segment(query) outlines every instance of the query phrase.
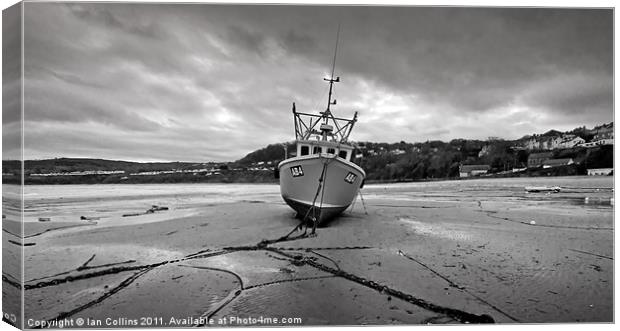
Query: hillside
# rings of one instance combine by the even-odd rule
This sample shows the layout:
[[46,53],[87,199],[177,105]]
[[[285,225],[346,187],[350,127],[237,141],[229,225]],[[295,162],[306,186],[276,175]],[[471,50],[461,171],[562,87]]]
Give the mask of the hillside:
[[[358,142],[353,161],[364,168],[370,181],[407,181],[458,178],[461,165],[489,165],[489,174],[497,176],[522,176],[587,174],[587,168],[613,168],[613,145],[563,148],[556,148],[551,151],[551,159],[572,159],[575,164],[551,170],[531,169],[513,174],[509,170],[526,168],[530,154],[543,150],[523,148],[532,139],[550,140],[561,135],[574,135],[589,143],[600,132],[613,130],[613,122],[589,130],[583,127],[566,132],[551,130],[541,135],[525,136],[516,140],[506,140],[495,138],[484,140],[453,139],[449,142],[433,141],[410,143],[403,141],[395,143]],[[250,153],[237,161],[220,163],[210,162],[199,163],[181,162],[136,162],[79,158],[62,158],[43,160],[27,160],[24,165],[24,179],[26,184],[165,183],[192,182],[243,182],[252,183],[277,182],[273,175],[274,168],[286,155],[291,156],[295,154],[295,143],[290,142],[269,145]],[[2,165],[4,183],[20,183],[21,162],[6,159]]]
[[287,143],[279,144],[271,144],[264,148],[255,151],[250,153],[241,159],[234,162],[241,166],[247,166],[261,162],[267,163],[271,161],[273,163],[281,161],[285,158],[285,153],[284,148],[286,147],[287,151],[286,152],[288,156],[295,152],[295,145],[292,141]]
[[[85,184],[108,183],[149,183],[218,181],[213,178],[204,175],[212,176],[217,171],[219,176],[223,170],[227,169],[226,163],[152,162],[141,163],[136,162],[81,158],[58,158],[42,160],[26,160],[24,164],[24,178],[26,184],[72,184],[76,183]],[[15,184],[20,183],[21,162],[13,160],[2,160],[3,182]],[[239,178],[227,179],[222,176],[221,181],[235,181]]]
[[[572,135],[580,138],[587,142],[592,141],[600,128],[613,127],[613,123],[598,126],[589,130],[583,127],[564,132],[550,130],[542,134],[523,137],[515,140],[507,140],[496,138],[481,140],[455,139],[449,142],[433,141],[410,143],[403,141],[396,143],[359,142],[354,161],[365,169],[368,180],[387,181],[401,181],[458,178],[460,165],[490,165],[489,174],[499,174],[516,168],[522,169],[527,167],[529,154],[545,151],[538,149],[528,149],[523,146],[531,139],[547,139]],[[563,170],[558,169],[541,171],[534,169],[514,175],[536,176],[544,173],[545,175],[554,173],[567,175],[586,174],[588,168],[613,168],[613,145],[586,147],[556,148],[552,150],[552,159],[572,158],[575,164]],[[282,144],[273,144],[249,154],[235,163],[246,166],[261,164],[275,165],[284,158],[284,148]],[[294,144],[288,143],[287,154],[296,153]]]
[[[422,143],[384,143],[360,142],[354,162],[362,166],[366,172],[368,180],[385,181],[402,181],[455,178],[459,176],[459,165],[481,164],[490,165],[490,173],[498,173],[516,168],[526,168],[528,157],[531,153],[514,147],[515,141],[496,140],[489,142],[474,140],[457,139],[449,142],[433,141]],[[613,145],[590,148],[574,148],[557,150],[553,151],[552,158],[572,158],[577,165],[566,174],[587,174],[586,168],[613,168]],[[252,161],[256,163],[261,162],[275,164],[283,159],[283,152],[280,146],[280,157],[266,152],[267,148],[255,152],[237,163]],[[485,155],[479,156],[482,149],[487,151]],[[526,172],[525,175],[536,175],[536,172]],[[265,155],[265,158],[258,158],[257,155]]]
[[[65,173],[87,171],[112,171],[121,170],[127,172],[135,172],[133,173],[152,171],[162,171],[176,169],[197,169],[212,166],[219,166],[221,163],[199,163],[177,162],[149,162],[145,163],[122,161],[100,159],[78,158],[54,158],[56,159],[34,160],[26,160],[24,165],[25,173],[30,174],[55,173]],[[7,173],[19,171],[20,163],[14,160],[4,160],[2,165],[3,169],[3,173]]]

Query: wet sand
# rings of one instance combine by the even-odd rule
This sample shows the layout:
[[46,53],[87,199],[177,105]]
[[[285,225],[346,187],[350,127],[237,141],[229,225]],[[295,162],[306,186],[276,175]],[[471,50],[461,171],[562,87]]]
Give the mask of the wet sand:
[[[19,226],[9,211],[3,222],[3,259],[10,258],[20,247],[8,241],[25,242],[25,321],[86,318],[103,322],[98,327],[193,326],[211,320],[217,325],[285,325],[266,318],[301,318],[301,325],[415,324],[471,323],[491,321],[499,323],[612,322],[613,312],[613,177],[569,177],[532,179],[496,179],[380,185],[367,185],[353,207],[325,228],[318,228],[318,236],[261,245],[262,240],[280,238],[298,224],[293,211],[281,201],[277,185],[91,185],[26,187],[25,238],[19,238]],[[19,277],[18,267],[3,269],[3,298],[17,291],[7,280]],[[523,187],[533,185],[563,186],[561,193],[526,193]],[[170,209],[127,218],[121,215],[147,211],[152,205],[165,206]],[[231,317],[256,319],[238,323],[230,322]],[[51,217],[51,222],[38,222],[38,217]]]

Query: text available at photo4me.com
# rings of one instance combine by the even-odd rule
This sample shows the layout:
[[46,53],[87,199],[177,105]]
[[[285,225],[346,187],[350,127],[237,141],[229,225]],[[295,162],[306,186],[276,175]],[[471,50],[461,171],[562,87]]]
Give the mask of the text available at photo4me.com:
[[80,327],[86,328],[91,327],[117,327],[140,326],[144,327],[153,326],[170,327],[203,326],[208,325],[221,326],[225,325],[236,326],[277,325],[300,325],[304,321],[299,317],[277,317],[255,316],[226,316],[218,318],[196,317],[191,316],[178,318],[174,317],[166,318],[165,317],[151,317],[127,318],[124,317],[92,318],[71,318],[48,320],[44,320],[26,319],[26,325],[30,328],[57,328]]

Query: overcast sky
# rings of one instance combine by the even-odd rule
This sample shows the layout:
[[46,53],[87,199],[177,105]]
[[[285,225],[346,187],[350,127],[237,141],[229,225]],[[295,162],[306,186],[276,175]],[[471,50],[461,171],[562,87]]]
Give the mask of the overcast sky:
[[[360,119],[351,136],[352,140],[382,142],[445,140],[457,138],[484,139],[490,136],[512,139],[553,129],[566,130],[585,125],[589,127],[613,120],[613,19],[611,10],[581,9],[505,9],[393,7],[252,6],[169,4],[79,4],[25,3],[25,79],[26,159],[61,157],[85,157],[145,161],[232,161],[268,144],[294,140],[291,104],[296,101],[297,111],[314,112],[325,110],[328,86],[323,80],[331,70],[338,22],[342,26],[335,73],[342,78],[334,93],[339,104],[332,110],[337,116],[348,117],[358,110]],[[16,133],[18,117],[4,116],[3,125],[5,136]],[[5,148],[5,159],[13,153]]]

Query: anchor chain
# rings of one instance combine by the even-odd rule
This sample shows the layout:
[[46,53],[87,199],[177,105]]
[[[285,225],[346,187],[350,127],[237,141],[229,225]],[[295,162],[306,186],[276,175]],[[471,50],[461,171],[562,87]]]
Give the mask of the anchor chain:
[[23,290],[29,290],[58,285],[79,280],[113,274],[117,274],[123,272],[150,269],[164,265],[177,263],[183,261],[201,258],[206,258],[230,253],[233,251],[227,250],[216,252],[173,260],[164,261],[156,263],[144,265],[130,266],[115,267],[94,272],[80,274],[73,276],[68,276],[63,278],[59,278],[47,281],[44,281],[33,284],[23,284]]
[[286,256],[294,260],[296,265],[308,265],[320,270],[349,280],[373,289],[382,293],[387,294],[425,309],[446,315],[462,323],[494,323],[494,319],[487,314],[477,315],[456,309],[440,306],[395,289],[385,285],[380,284],[372,280],[342,270],[338,270],[317,262],[315,260],[299,255],[291,255],[287,253],[279,251],[274,248],[266,248],[266,249]]
[[373,249],[373,247],[367,246],[338,246],[336,247],[283,247],[277,247],[278,250],[299,251],[305,251],[309,252],[313,250],[348,250],[369,249]]

